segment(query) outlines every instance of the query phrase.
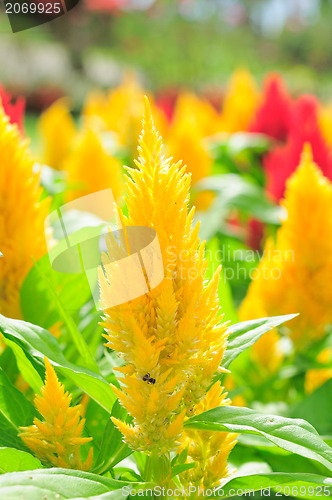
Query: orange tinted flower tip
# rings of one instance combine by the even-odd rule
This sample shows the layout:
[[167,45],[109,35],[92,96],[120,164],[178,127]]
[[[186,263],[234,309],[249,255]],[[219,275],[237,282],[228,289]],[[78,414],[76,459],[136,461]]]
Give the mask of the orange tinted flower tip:
[[303,147],[303,150],[301,155],[301,159],[300,163],[312,163],[313,161],[313,157],[311,145],[309,142],[306,142]]

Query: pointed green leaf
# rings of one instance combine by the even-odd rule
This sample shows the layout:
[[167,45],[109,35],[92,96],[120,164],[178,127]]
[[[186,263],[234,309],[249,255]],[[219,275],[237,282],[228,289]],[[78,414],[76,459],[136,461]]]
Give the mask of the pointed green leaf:
[[223,406],[208,411],[196,416],[189,418],[185,423],[185,428],[215,431],[227,431],[237,433],[258,434],[268,439],[278,446],[288,451],[301,455],[319,462],[332,471],[332,450],[319,436],[316,430],[307,422],[303,420],[286,418],[278,416],[262,414],[254,410],[230,406]]
[[4,447],[0,449],[0,473],[23,471],[42,468],[42,464],[39,460],[29,453],[13,448]]
[[228,345],[223,358],[222,366],[227,368],[237,356],[254,344],[263,334],[280,325],[292,319],[298,315],[296,314],[285,315],[265,318],[264,318],[242,322],[231,326],[229,329],[230,334],[228,338]]
[[45,355],[58,368],[60,372],[80,388],[105,409],[111,413],[116,397],[109,384],[99,375],[83,367],[72,364],[65,359],[60,347],[55,337],[51,335],[48,331],[40,327],[18,320],[8,319],[0,314],[0,330],[5,337],[17,343],[26,351],[43,361]]

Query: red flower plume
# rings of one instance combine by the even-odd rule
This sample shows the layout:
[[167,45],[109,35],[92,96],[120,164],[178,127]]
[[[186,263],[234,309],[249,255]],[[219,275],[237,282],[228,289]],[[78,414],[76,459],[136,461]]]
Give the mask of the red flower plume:
[[18,97],[15,103],[12,102],[12,96],[6,92],[0,84],[0,101],[6,114],[10,118],[10,122],[17,124],[21,132],[25,131],[24,130],[23,122],[24,122],[25,101],[24,97]]
[[285,146],[277,147],[264,158],[264,165],[267,175],[267,191],[278,201],[283,195],[287,178],[294,172],[299,164],[301,153],[306,142],[310,143],[312,150],[314,160],[328,178],[332,179],[332,156],[320,130],[317,114],[318,106],[318,102],[315,97],[308,95],[304,95],[299,98],[293,106],[290,125],[290,130],[287,142]]
[[292,101],[289,95],[282,79],[280,75],[272,73],[266,79],[264,85],[263,102],[256,112],[254,120],[249,129],[250,132],[261,133],[265,134],[277,140],[285,140],[288,134],[290,127],[291,117]]

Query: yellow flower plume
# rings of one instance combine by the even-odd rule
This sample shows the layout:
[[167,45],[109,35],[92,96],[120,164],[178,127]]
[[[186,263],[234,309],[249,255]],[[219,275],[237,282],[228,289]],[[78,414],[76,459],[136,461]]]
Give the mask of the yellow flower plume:
[[237,70],[232,76],[231,80],[226,93],[223,105],[222,113],[220,121],[220,130],[226,132],[232,133],[249,130],[248,128],[260,101],[259,93],[254,80],[250,73],[246,70]]
[[[86,124],[100,129],[114,132],[119,144],[126,147],[134,155],[141,128],[141,118],[144,111],[144,92],[134,73],[128,73],[125,77],[123,83],[118,87],[112,90],[106,95],[99,93],[93,93],[88,95],[83,112]],[[165,119],[159,111],[158,116],[158,121],[164,128],[165,124]]]
[[[121,356],[125,365],[120,370],[121,390],[114,388],[122,404],[133,417],[133,427],[114,419],[127,442],[133,449],[160,455],[175,449],[182,432],[184,419],[203,398],[222,360],[226,344],[226,326],[220,322],[217,289],[219,270],[210,283],[204,285],[204,274],[207,264],[204,258],[204,244],[200,245],[198,237],[198,225],[192,228],[194,209],[188,212],[190,177],[180,163],[175,164],[162,155],[162,142],[154,125],[150,108],[147,101],[139,145],[139,158],[136,164],[138,169],[128,169],[129,175],[126,185],[127,195],[128,217],[125,221],[126,226],[144,226],[154,228],[157,233],[163,258],[165,277],[159,286],[145,295],[124,305],[104,309],[107,345]],[[101,301],[107,296],[108,281],[100,271]],[[147,375],[156,383],[145,380]],[[104,256],[104,265],[108,262],[107,256]]]
[[71,149],[72,142],[76,134],[76,127],[66,104],[65,100],[61,99],[51,105],[41,116],[39,122],[39,129],[43,150],[42,154],[43,162],[47,165],[55,169],[59,170],[63,168],[62,164]]
[[118,199],[122,193],[121,163],[118,159],[111,156],[96,133],[90,129],[86,129],[79,141],[65,161],[63,165],[68,175],[67,179],[69,184],[68,199],[72,200],[107,188],[111,188],[115,199]]
[[[228,456],[235,445],[237,435],[225,432],[186,430],[181,440],[181,448],[188,447],[188,452],[187,463],[195,462],[196,466],[181,476],[186,483],[193,485],[202,489],[214,487],[218,485],[220,480],[228,476],[230,472],[227,463]],[[228,393],[223,393],[223,389],[219,381],[213,385],[204,398],[194,409],[194,413],[197,415],[214,408],[231,404],[230,399],[226,399]]]
[[170,130],[167,144],[170,155],[176,162],[181,160],[185,163],[188,172],[192,173],[192,183],[194,184],[201,179],[211,174],[213,161],[207,149],[203,143],[204,136],[203,136],[199,126],[197,126],[196,120],[189,114],[181,116],[175,121]]
[[41,395],[36,395],[34,402],[35,406],[44,419],[42,422],[39,418],[34,418],[34,424],[27,427],[20,427],[23,432],[19,435],[26,445],[39,459],[56,467],[72,469],[88,470],[91,468],[93,455],[93,447],[90,448],[86,461],[82,463],[80,449],[81,445],[91,441],[92,437],[81,437],[85,422],[85,418],[81,418],[81,409],[80,405],[70,407],[72,397],[65,391],[64,386],[60,383],[52,366],[46,357],[45,359],[46,375],[45,384],[41,389]]
[[332,322],[332,289],[330,285],[332,278],[332,241],[330,237],[332,230],[332,185],[313,162],[310,146],[306,144],[299,167],[288,182],[283,205],[288,215],[278,232],[276,244],[271,241],[267,242],[263,258],[243,303],[240,314],[242,319],[255,318],[257,309],[262,316],[270,316],[297,312],[301,314],[289,324],[289,333],[297,350],[303,350],[324,336],[326,327]]
[[39,183],[39,174],[33,171],[33,161],[29,153],[27,141],[22,138],[16,126],[9,123],[9,119],[5,114],[0,102],[0,149],[1,153],[0,166],[0,249],[3,255],[0,259],[0,313],[13,318],[21,318],[19,292],[23,281],[33,264],[32,257],[39,259],[46,251],[46,245],[44,231],[44,222],[48,213],[48,200],[40,201],[42,190]]

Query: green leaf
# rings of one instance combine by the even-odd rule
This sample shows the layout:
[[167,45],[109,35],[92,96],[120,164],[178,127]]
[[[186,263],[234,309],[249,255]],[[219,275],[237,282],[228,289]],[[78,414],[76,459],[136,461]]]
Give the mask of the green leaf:
[[[45,254],[29,272],[24,281],[20,293],[20,298],[22,314],[25,321],[32,323],[47,329],[59,322],[63,321],[62,312],[58,307],[49,288],[49,283],[68,313],[69,312],[74,313],[80,309],[92,295],[85,275],[77,273],[73,274],[69,273],[60,273],[53,270],[51,266],[48,254]],[[41,271],[46,278],[48,282],[41,278]],[[81,293],[76,293],[78,289]]]
[[[66,326],[69,334],[79,353],[82,358],[84,366],[94,371],[98,372],[98,368],[96,362],[91,353],[86,343],[86,342],[69,313],[65,308],[52,282],[46,274],[41,266],[35,262],[34,266],[39,276],[39,281],[43,283],[50,297],[54,304],[54,306],[57,310],[61,319]],[[52,271],[50,275],[54,277],[54,271]],[[80,292],[84,287],[79,286]],[[76,290],[76,295],[81,296],[77,292],[77,287]],[[45,295],[44,291],[41,295]],[[38,304],[39,308],[40,304]]]
[[246,214],[254,217],[263,222],[270,224],[279,225],[284,210],[279,206],[269,201],[266,197],[264,190],[260,187],[245,179],[239,175],[233,174],[222,174],[208,177],[201,180],[195,186],[195,191],[213,191],[218,193],[217,197],[208,210],[200,215],[201,222],[200,235],[202,239],[208,240],[224,226],[229,212],[235,208]]
[[[222,307],[222,311],[224,315],[224,322],[229,320],[233,323],[238,323],[238,316],[233,303],[232,294],[231,288],[222,268],[218,285],[218,294]],[[205,277],[207,280],[211,280],[214,274],[218,268],[221,264],[221,261],[217,258],[219,249],[219,244],[217,238],[213,238],[212,240],[207,243],[206,248],[205,255],[208,261],[208,265]]]
[[152,485],[145,483],[130,483],[107,478],[90,473],[72,470],[55,468],[57,469],[45,469],[3,474],[0,478],[0,498],[8,500],[16,500],[20,498],[27,500],[55,500],[70,499],[72,500],[101,498],[103,499],[116,499],[121,498],[115,495],[110,496],[109,493],[115,490],[119,490],[118,493],[122,495],[121,488],[129,484],[134,488],[140,488],[145,489]]
[[13,448],[24,450],[26,451],[27,449],[22,440],[18,436],[18,431],[17,427],[12,425],[4,415],[0,412],[0,446],[8,447]]
[[26,448],[22,441],[18,436],[19,430],[19,426],[24,426],[30,424],[36,414],[33,406],[24,396],[20,391],[13,386],[2,369],[0,367],[0,446],[15,448],[26,450]]
[[193,462],[194,463],[183,464],[179,464],[175,465],[172,469],[171,476],[170,476],[171,478],[182,473],[183,472],[188,470],[194,468],[196,464]]
[[[109,419],[103,437],[100,448],[100,451],[95,464],[95,471],[100,474],[104,473],[112,468],[117,464],[132,454],[134,452],[123,441],[123,437],[122,435],[111,419]],[[127,414],[125,409],[121,406],[117,400],[114,404],[111,415],[125,422]]]
[[15,356],[18,368],[23,378],[29,385],[33,389],[35,393],[39,393],[42,386],[43,382],[38,372],[26,355],[22,348],[19,345],[5,337],[3,337],[6,344],[13,352]]
[[253,497],[253,491],[265,490],[265,493],[260,492],[260,498],[273,496],[270,491],[275,492],[281,497],[285,495],[286,497],[315,498],[319,496],[323,497],[330,496],[332,491],[332,479],[327,477],[315,474],[287,473],[276,473],[256,474],[243,476],[228,480],[218,491],[215,496],[219,498],[225,498],[234,497],[237,493],[240,497],[246,490],[246,497]]
[[0,449],[0,473],[23,471],[37,469],[43,468],[40,461],[29,453],[19,450],[12,448],[4,447]]
[[228,406],[223,406],[208,411],[196,416],[192,417],[185,422],[185,427],[194,429],[218,431],[227,431],[237,433],[257,434],[265,437],[278,446],[288,451],[301,455],[319,462],[332,471],[332,450],[319,436],[316,430],[307,422],[303,420],[286,418],[285,417],[265,415],[251,409]]
[[31,423],[36,413],[31,402],[27,400],[21,392],[13,386],[2,369],[0,367],[0,412],[7,420],[16,431],[19,431],[18,427],[27,425]]
[[237,132],[232,134],[227,141],[227,150],[228,154],[232,157],[236,157],[241,154],[249,150],[253,150],[258,153],[262,153],[268,150],[270,143],[270,138],[265,135],[256,133]]
[[0,330],[5,337],[20,345],[25,350],[32,355],[43,361],[45,355],[56,367],[57,365],[60,372],[86,393],[106,410],[111,413],[116,397],[108,383],[99,375],[86,368],[75,365],[66,360],[56,339],[46,330],[40,327],[18,320],[8,319],[0,314]]
[[254,344],[263,334],[291,319],[292,319],[299,314],[291,314],[286,315],[264,318],[242,322],[234,325],[229,328],[230,334],[228,338],[228,345],[223,358],[222,366],[226,368],[237,358],[237,356]]
[[303,418],[313,425],[319,433],[325,435],[332,434],[332,378],[314,392],[302,400],[294,407],[290,413],[290,416],[296,418]]

